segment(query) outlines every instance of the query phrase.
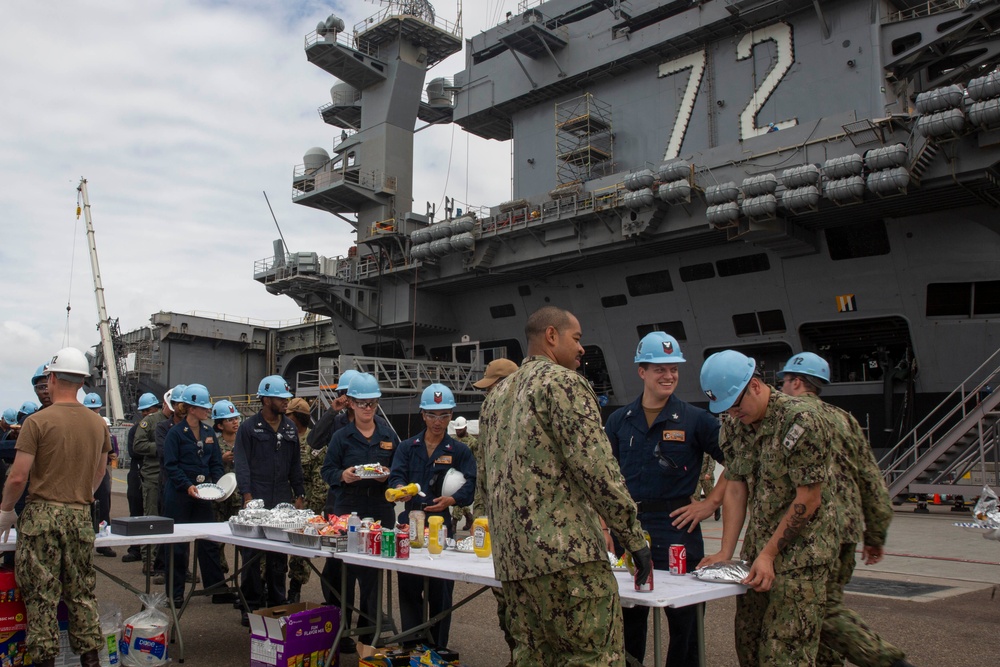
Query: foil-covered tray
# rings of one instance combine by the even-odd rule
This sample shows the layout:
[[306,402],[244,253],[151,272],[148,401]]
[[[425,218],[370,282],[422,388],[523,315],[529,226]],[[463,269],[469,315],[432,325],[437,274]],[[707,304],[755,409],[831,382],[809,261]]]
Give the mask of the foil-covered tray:
[[694,571],[693,574],[698,580],[715,583],[741,583],[749,574],[750,564],[742,560],[730,560],[726,561],[721,561],[714,564],[703,567]]
[[228,523],[231,531],[234,536],[253,538],[264,538],[263,528],[259,525],[238,523],[238,522],[231,520]]

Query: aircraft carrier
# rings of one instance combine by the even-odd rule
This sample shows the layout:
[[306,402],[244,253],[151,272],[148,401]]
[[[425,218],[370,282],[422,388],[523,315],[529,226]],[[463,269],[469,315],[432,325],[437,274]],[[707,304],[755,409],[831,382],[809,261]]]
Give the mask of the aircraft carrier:
[[[994,426],[1000,343],[1000,73],[1000,4],[994,1],[730,0],[524,0],[494,27],[469,38],[424,0],[385,0],[373,15],[351,27],[333,14],[303,39],[306,58],[338,80],[320,114],[335,139],[332,151],[312,147],[292,173],[293,202],[329,212],[332,221],[355,228],[356,244],[324,252],[276,244],[274,254],[255,263],[254,276],[270,293],[288,295],[306,311],[334,319],[341,362],[378,373],[387,389],[389,411],[414,411],[414,393],[431,381],[445,381],[471,409],[480,398],[471,385],[492,358],[522,359],[526,315],[547,303],[571,309],[583,324],[584,372],[608,409],[624,404],[640,390],[632,359],[638,338],[655,329],[677,337],[689,362],[678,392],[682,399],[704,404],[696,381],[699,362],[718,349],[736,348],[756,358],[768,378],[797,350],[815,351],[831,361],[833,382],[823,395],[856,414],[877,450],[893,447],[889,459],[914,461],[929,452],[932,426],[954,426],[978,412],[980,455],[997,439],[981,432]],[[413,189],[414,129],[445,122],[511,147],[512,200],[434,209]],[[427,80],[430,68],[464,48],[464,70]]]

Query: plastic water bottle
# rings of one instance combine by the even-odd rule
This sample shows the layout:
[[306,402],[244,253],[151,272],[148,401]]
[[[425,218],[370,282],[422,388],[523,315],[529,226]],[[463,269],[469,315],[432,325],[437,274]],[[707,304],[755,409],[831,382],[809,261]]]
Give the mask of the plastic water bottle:
[[361,521],[357,513],[358,512],[352,512],[347,523],[348,536],[347,541],[347,551],[350,553],[357,553],[359,542]]

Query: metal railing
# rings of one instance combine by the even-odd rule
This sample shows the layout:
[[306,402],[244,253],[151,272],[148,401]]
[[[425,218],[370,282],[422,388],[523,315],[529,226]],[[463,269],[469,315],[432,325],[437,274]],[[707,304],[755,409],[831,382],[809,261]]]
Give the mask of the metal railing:
[[387,176],[378,170],[364,170],[348,165],[348,161],[342,157],[338,156],[327,161],[313,169],[307,169],[305,164],[296,165],[293,169],[293,200],[297,198],[342,182],[353,184],[374,191],[383,191],[394,192],[396,188],[396,176]]
[[462,38],[462,26],[437,16],[428,0],[383,0],[384,6],[378,12],[359,22],[354,27],[355,34],[361,34],[390,17],[399,16],[410,16],[421,20],[430,25],[459,38]]
[[[984,416],[983,400],[992,394],[992,387],[1000,387],[1000,349],[998,349],[893,447],[878,461],[887,485],[891,487],[896,480],[918,463],[925,455],[946,438],[955,436],[953,430],[971,416]],[[993,396],[989,402],[994,402],[997,397]]]
[[968,4],[966,0],[927,0],[929,1],[894,12],[890,12],[883,16],[883,24],[889,24],[913,19],[965,8]]
[[[346,46],[372,58],[379,59],[379,49],[378,45],[364,39],[358,37],[357,32],[350,34],[345,31],[333,33],[333,42]],[[327,43],[331,42],[330,36],[332,32],[327,32],[326,35],[320,35],[314,30],[306,35],[304,39],[304,48],[307,49],[311,46],[323,42]]]
[[361,372],[370,373],[376,377],[383,393],[389,395],[415,395],[432,383],[446,384],[457,396],[481,398],[482,391],[472,386],[473,382],[477,381],[482,377],[483,369],[481,365],[470,363],[463,363],[353,356],[343,355],[341,359],[341,365],[355,368]]

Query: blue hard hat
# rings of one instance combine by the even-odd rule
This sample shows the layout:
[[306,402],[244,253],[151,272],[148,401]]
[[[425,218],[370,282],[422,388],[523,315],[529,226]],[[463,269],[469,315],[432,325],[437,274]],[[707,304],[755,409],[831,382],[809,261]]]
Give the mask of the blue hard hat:
[[18,411],[13,408],[9,408],[5,410],[4,409],[2,418],[5,423],[9,426],[17,424],[17,419]]
[[32,386],[36,385],[41,380],[45,379],[47,376],[46,369],[47,363],[43,363],[37,368],[32,377]]
[[702,366],[700,378],[701,388],[710,400],[709,411],[718,414],[731,408],[754,374],[756,364],[754,360],[734,350],[725,350],[711,355]]
[[373,375],[366,373],[356,373],[350,381],[347,393],[348,396],[355,399],[373,399],[381,397],[381,392],[377,380]]
[[826,360],[816,354],[809,352],[802,352],[790,358],[786,363],[784,368],[776,374],[777,379],[782,379],[784,375],[789,373],[793,374],[813,377],[818,379],[824,384],[830,384],[830,367]]
[[672,364],[686,362],[676,339],[668,334],[659,331],[655,331],[648,334],[641,339],[636,350],[634,363],[663,363]]
[[192,384],[186,386],[180,398],[180,402],[197,407],[210,409],[213,407],[208,390],[204,385],[198,384]]
[[21,406],[18,412],[17,417],[18,423],[23,423],[26,418],[37,411],[40,406],[32,401],[26,401]]
[[187,386],[183,384],[178,384],[168,392],[170,399],[169,399],[171,403],[182,403],[183,394]]
[[279,375],[273,375],[263,378],[260,382],[257,395],[261,398],[266,397],[292,398],[292,394],[289,386],[283,377]]
[[212,407],[212,413],[211,415],[213,420],[223,420],[235,417],[239,419],[240,415],[233,403],[228,400],[224,399],[216,402]]
[[83,403],[84,406],[91,409],[103,407],[103,402],[99,394],[92,392],[87,394],[84,398]]
[[338,380],[337,387],[338,392],[347,391],[352,380],[360,374],[357,370],[349,369],[342,372]]
[[422,410],[442,410],[453,409],[456,404],[452,390],[440,383],[433,383],[423,390],[419,407]]
[[140,396],[137,406],[140,411],[148,409],[152,407],[160,405],[161,403],[160,399],[155,395],[147,392]]

